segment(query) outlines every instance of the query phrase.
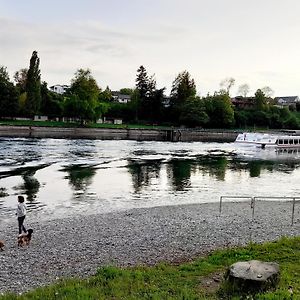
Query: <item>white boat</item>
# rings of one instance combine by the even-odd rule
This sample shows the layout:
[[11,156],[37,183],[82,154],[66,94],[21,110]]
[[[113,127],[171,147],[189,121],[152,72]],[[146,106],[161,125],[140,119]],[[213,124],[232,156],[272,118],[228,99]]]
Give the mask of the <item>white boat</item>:
[[245,132],[238,134],[238,135],[235,141],[236,144],[243,145],[257,145],[261,146],[261,140],[265,144],[275,145],[274,137],[278,137],[275,135],[263,133],[259,133]]
[[255,133],[245,132],[238,134],[238,135],[235,141],[236,144],[241,145],[257,146],[263,148],[274,148],[279,149],[296,148],[300,148],[300,135],[283,135],[277,134]]
[[276,135],[278,136],[273,136],[269,138],[265,138],[261,139],[258,143],[261,147],[262,148],[270,147],[274,147],[277,149],[293,149],[300,148],[300,136],[298,135]]

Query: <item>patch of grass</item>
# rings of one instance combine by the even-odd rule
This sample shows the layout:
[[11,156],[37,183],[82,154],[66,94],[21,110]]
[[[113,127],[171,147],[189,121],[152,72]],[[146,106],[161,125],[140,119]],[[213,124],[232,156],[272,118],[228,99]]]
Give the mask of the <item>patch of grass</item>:
[[105,124],[89,123],[83,126],[80,125],[80,123],[70,123],[66,122],[50,121],[44,121],[22,120],[0,120],[0,126],[2,125],[15,126],[24,126],[47,127],[51,127],[72,128],[76,128],[80,127],[89,128],[115,128],[128,129],[126,128],[135,129],[166,129],[171,128],[166,126],[151,125],[129,124]]
[[[274,291],[257,295],[253,299],[296,299],[300,299],[300,237],[296,238],[283,238],[276,242],[261,244],[250,244],[246,247],[228,249],[216,251],[205,257],[195,259],[193,262],[176,265],[170,264],[160,264],[153,267],[141,266],[130,268],[104,267],[99,269],[95,275],[86,279],[71,279],[61,281],[53,285],[40,288],[22,295],[7,294],[0,296],[0,300],[59,299],[157,299],[206,299],[210,300],[217,299],[241,299],[238,295],[234,296],[228,295],[222,283],[214,284],[209,286],[208,282],[212,282],[216,273],[221,278],[227,267],[233,263],[238,261],[256,259],[266,261],[274,261],[280,264],[281,276],[278,288]],[[293,298],[288,290],[291,285],[294,294]]]

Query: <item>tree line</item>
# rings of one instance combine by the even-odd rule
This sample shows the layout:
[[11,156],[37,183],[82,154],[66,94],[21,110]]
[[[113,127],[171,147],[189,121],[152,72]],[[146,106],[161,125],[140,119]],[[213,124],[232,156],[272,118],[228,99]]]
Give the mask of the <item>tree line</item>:
[[[47,83],[41,80],[40,61],[37,51],[33,51],[28,69],[21,69],[14,74],[14,84],[10,79],[6,67],[0,67],[0,118],[31,117],[35,115],[46,115],[50,117],[67,117],[78,120],[82,124],[95,121],[102,117],[115,118],[122,118],[125,123],[154,124],[192,127],[215,128],[223,128],[255,126],[274,128],[299,128],[299,116],[297,112],[300,107],[281,108],[276,106],[271,96],[272,90],[267,87],[257,90],[253,99],[253,105],[248,108],[239,108],[233,106],[230,96],[230,90],[236,81],[232,78],[228,78],[221,82],[221,89],[204,97],[198,96],[195,82],[188,71],[184,71],[178,74],[172,84],[170,95],[165,96],[165,88],[158,88],[156,80],[154,75],[149,75],[145,67],[141,65],[137,70],[135,88],[123,88],[119,92],[130,96],[128,103],[119,103],[115,101],[112,92],[108,87],[102,91],[89,69],[78,69],[71,80],[70,88],[62,95],[53,92],[48,89]],[[239,86],[239,92],[242,98],[246,98],[250,87],[246,84]]]

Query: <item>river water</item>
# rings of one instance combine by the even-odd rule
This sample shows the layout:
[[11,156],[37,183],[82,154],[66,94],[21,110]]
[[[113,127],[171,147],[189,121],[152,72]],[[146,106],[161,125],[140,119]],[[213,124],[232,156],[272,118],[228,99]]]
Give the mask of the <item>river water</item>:
[[199,142],[185,143],[87,140],[53,139],[0,138],[0,220],[7,220],[13,217],[17,203],[17,195],[25,195],[28,209],[31,215],[37,218],[60,218],[80,214],[107,212],[132,208],[193,203],[218,202],[221,196],[300,196],[300,186],[300,153],[293,151],[289,153],[279,153],[274,150],[265,150],[254,147],[237,147],[232,143],[203,143]]

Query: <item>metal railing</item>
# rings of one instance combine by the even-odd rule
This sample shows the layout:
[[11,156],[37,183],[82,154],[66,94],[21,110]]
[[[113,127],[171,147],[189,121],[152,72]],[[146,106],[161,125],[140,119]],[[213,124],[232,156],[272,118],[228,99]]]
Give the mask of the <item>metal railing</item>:
[[252,210],[252,220],[254,220],[255,216],[255,207],[256,201],[261,200],[276,200],[274,199],[281,200],[292,201],[292,206],[291,211],[292,209],[291,215],[292,213],[291,220],[291,226],[293,226],[294,222],[295,208],[296,202],[300,202],[300,197],[281,197],[275,196],[271,197],[259,196],[220,196],[219,214],[221,215],[222,211],[223,198],[224,199],[246,199],[250,200],[250,207]]

